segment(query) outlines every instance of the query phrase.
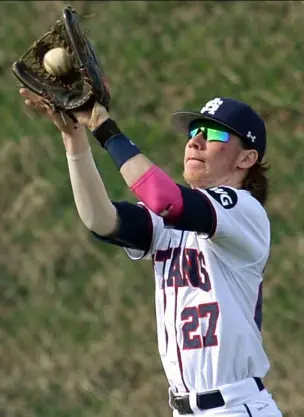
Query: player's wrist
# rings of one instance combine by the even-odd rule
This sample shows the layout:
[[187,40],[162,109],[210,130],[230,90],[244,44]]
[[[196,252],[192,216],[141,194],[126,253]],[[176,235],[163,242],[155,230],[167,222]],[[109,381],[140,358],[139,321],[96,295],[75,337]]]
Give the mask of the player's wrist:
[[109,118],[91,132],[93,135],[101,145],[108,153],[114,162],[117,168],[120,169],[122,165],[137,154],[141,153],[140,149],[123,134],[114,120]]
[[122,133],[118,126],[114,120],[110,118],[108,118],[99,124],[91,131],[93,135],[97,140],[103,148],[106,148],[106,144],[109,140],[118,135],[121,135]]
[[97,102],[96,101],[92,109],[88,109],[80,111],[74,113],[74,115],[80,125],[82,125],[86,127],[91,131],[92,131],[97,128],[108,119],[109,119],[109,115],[106,108]]
[[109,119],[109,115],[107,109],[103,106],[97,102],[96,101],[91,112],[90,119],[89,119],[87,127],[88,127],[90,131],[93,131]]
[[90,118],[87,125],[88,129],[92,132],[93,131],[103,124],[105,121],[109,119],[109,115],[107,114],[106,116],[102,115],[98,115],[97,117]]
[[89,141],[85,130],[83,126],[79,126],[72,132],[62,132],[62,137],[65,148],[67,153],[71,155],[75,155],[80,154],[84,152],[89,149]]

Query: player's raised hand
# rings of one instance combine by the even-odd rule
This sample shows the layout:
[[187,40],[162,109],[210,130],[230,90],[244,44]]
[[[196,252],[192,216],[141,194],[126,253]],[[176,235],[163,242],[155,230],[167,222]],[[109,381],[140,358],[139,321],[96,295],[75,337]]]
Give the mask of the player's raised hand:
[[[45,99],[25,88],[20,88],[20,94],[25,100],[25,105],[37,112],[39,114],[51,120],[60,131],[61,132],[64,145],[68,154],[79,154],[88,149],[89,145],[88,139],[85,128],[86,124],[72,120],[67,114],[54,111]],[[90,120],[90,114],[83,116],[84,120]]]
[[96,101],[92,109],[84,111],[73,112],[74,117],[78,122],[73,121],[67,114],[54,111],[45,99],[31,91],[25,88],[20,88],[20,94],[25,100],[25,105],[33,109],[39,113],[49,118],[57,127],[61,132],[73,136],[77,127],[77,131],[81,126],[86,127],[92,130],[105,121],[109,116],[107,111],[104,106],[101,105]]
[[56,126],[61,132],[72,136],[75,132],[75,128],[80,128],[80,125],[72,120],[68,115],[54,111],[47,102],[41,97],[36,94],[25,88],[20,88],[20,94],[25,100],[25,105],[30,108],[34,110],[38,113],[50,119]]

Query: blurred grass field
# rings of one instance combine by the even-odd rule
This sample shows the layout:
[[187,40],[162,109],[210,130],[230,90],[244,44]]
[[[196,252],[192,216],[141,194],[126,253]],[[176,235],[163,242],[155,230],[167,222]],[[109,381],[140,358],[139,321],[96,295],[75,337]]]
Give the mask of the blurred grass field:
[[[303,324],[304,194],[303,183],[304,165],[303,136],[304,72],[303,29],[304,3],[299,1],[192,1],[112,1],[108,2],[2,1],[0,5],[1,16],[0,39],[1,196],[0,250],[0,415],[4,417],[130,417],[166,417],[172,415],[167,403],[167,385],[157,351],[154,311],[154,286],[151,266],[148,262],[132,263],[122,250],[107,246],[92,239],[78,218],[73,202],[65,156],[60,136],[53,126],[26,110],[18,94],[17,83],[10,71],[11,64],[57,17],[64,5],[73,4],[79,13],[89,16],[83,22],[109,76],[112,94],[112,114],[126,134],[135,141],[149,157],[180,181],[185,138],[173,131],[169,123],[170,112],[183,108],[199,108],[209,99],[219,95],[231,96],[248,102],[265,117],[269,134],[268,159],[272,167],[270,176],[272,188],[268,209],[272,222],[272,251],[265,278],[264,313],[264,342],[273,366],[266,382],[286,416],[304,417]],[[111,198],[133,200],[108,156],[92,141],[93,152]]]

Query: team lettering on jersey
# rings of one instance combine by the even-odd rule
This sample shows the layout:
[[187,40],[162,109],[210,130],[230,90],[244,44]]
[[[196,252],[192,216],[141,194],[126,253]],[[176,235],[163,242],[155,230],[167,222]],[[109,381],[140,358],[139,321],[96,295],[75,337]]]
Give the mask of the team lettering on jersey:
[[168,287],[174,287],[172,286],[181,287],[190,286],[197,287],[204,291],[209,292],[211,288],[210,279],[206,267],[204,256],[202,252],[198,252],[197,249],[181,247],[176,247],[174,248],[169,248],[165,250],[157,250],[154,258],[154,262],[163,262],[171,260],[170,267],[167,280],[162,283]]

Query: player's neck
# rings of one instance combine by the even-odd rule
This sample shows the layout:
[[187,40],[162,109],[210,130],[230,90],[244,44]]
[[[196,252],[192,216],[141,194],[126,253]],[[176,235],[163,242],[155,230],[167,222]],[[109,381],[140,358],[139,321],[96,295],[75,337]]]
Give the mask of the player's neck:
[[239,189],[240,188],[242,187],[243,180],[237,177],[238,178],[233,177],[229,176],[231,177],[224,177],[219,179],[213,186],[228,186]]
[[201,182],[190,184],[192,188],[200,188],[205,189],[214,187],[225,186],[232,187],[238,189],[242,188],[243,180],[243,175],[241,178],[238,172],[236,175],[229,175],[216,178],[217,179],[213,178],[209,180],[205,179]]

